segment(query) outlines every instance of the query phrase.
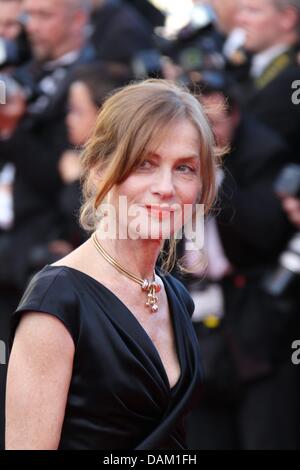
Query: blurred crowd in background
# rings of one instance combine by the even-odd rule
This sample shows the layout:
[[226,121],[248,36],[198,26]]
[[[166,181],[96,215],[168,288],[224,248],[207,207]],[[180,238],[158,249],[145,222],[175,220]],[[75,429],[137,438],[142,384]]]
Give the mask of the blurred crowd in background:
[[[300,149],[300,0],[216,0],[186,1],[189,19],[179,30],[166,33],[166,14],[157,8],[159,1],[133,0],[0,0],[0,82],[5,93],[0,105],[0,340],[8,342],[9,316],[16,307],[31,276],[45,265],[60,259],[88,238],[78,224],[78,212],[81,204],[79,155],[83,145],[88,138],[104,99],[113,90],[130,82],[148,77],[159,77],[182,83],[195,93],[207,110],[218,145],[229,148],[218,170],[219,192],[215,206],[205,224],[205,269],[182,279],[192,294],[195,304],[194,322],[203,359],[204,381],[196,408],[187,421],[189,447],[193,449],[295,449],[300,447],[300,368],[291,361],[293,341],[300,340]],[[3,446],[5,367],[0,365],[0,450]],[[185,240],[180,241],[177,252],[193,265],[196,254],[187,249]]]

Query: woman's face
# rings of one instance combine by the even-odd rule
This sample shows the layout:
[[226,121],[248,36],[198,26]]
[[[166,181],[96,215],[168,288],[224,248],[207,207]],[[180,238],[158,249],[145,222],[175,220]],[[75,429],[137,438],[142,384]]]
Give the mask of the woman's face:
[[200,191],[200,136],[195,126],[186,119],[170,127],[157,148],[149,148],[143,160],[123,183],[113,188],[109,197],[116,207],[120,198],[127,203],[128,211],[124,209],[117,210],[117,214],[122,233],[127,232],[129,238],[167,239],[182,227],[185,215],[191,214]]
[[98,112],[97,108],[92,101],[90,93],[86,85],[81,82],[76,82],[70,87],[69,102],[69,111],[67,117],[67,125],[70,142],[74,145],[79,146],[83,145],[88,139],[95,124]]

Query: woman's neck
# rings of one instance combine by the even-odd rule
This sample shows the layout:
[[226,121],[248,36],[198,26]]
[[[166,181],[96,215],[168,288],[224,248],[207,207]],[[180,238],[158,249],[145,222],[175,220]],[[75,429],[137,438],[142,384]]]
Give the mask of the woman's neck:
[[154,270],[161,247],[161,240],[151,240],[147,239],[133,240],[128,239],[124,240],[114,239],[116,240],[108,239],[102,239],[98,231],[96,231],[97,239],[106,252],[123,267],[137,276],[143,279],[152,279]]

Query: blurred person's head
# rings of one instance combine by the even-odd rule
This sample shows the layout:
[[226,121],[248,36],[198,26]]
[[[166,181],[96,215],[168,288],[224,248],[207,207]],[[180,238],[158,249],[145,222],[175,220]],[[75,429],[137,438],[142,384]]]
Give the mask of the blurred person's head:
[[216,140],[217,145],[225,150],[229,148],[235,136],[236,130],[240,122],[241,117],[236,90],[234,84],[227,75],[218,72],[212,73],[207,73],[203,72],[200,81],[191,82],[189,88],[198,99],[204,106]]
[[107,0],[91,0],[91,5],[92,9],[96,9],[102,6],[106,3]]
[[226,35],[230,33],[236,26],[236,15],[238,7],[238,0],[209,0],[209,2],[213,8],[215,12],[217,19],[217,25],[219,30]]
[[67,116],[67,126],[70,143],[76,146],[82,146],[88,138],[95,124],[98,112],[98,108],[94,102],[89,87],[82,81],[76,81],[70,86],[69,97],[69,110]]
[[244,29],[246,34],[245,43],[246,49],[254,53],[258,53],[268,49],[273,46],[278,45],[293,45],[299,41],[300,23],[300,0],[240,0],[239,10],[237,16],[237,22],[240,27]]
[[206,107],[209,120],[218,146],[225,148],[229,148],[234,138],[237,127],[240,121],[240,113],[237,104],[231,101],[229,97],[221,91],[210,91],[201,95],[201,102]]
[[9,40],[13,40],[17,38],[21,31],[21,26],[20,19],[22,0],[0,0],[0,37]]
[[86,33],[86,29],[89,19],[89,0],[23,0],[23,10],[26,16],[26,29],[34,56],[37,60],[44,61],[57,59],[69,52],[80,49],[84,44]]
[[67,125],[69,137],[69,141],[75,146],[82,146],[88,139],[94,127],[98,113],[104,101],[113,90],[125,84],[125,79],[119,74],[113,73],[104,69],[101,65],[95,64],[90,64],[78,68],[69,92],[69,110],[67,116]]

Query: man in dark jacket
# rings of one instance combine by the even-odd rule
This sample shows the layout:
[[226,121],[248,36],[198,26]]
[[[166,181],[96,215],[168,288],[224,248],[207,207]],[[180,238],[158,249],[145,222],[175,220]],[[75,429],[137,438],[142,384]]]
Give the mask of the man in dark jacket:
[[292,98],[294,81],[299,79],[300,68],[299,44],[300,0],[242,0],[240,9],[237,19],[240,26],[245,30],[246,36],[245,48],[253,54],[249,80],[244,83],[243,92],[245,109],[263,122],[270,126],[286,140],[293,154],[295,160],[299,160],[300,135],[299,131],[300,107],[294,104]]
[[[0,105],[0,166],[10,161],[15,167],[15,179],[13,185],[14,218],[12,227],[8,230],[0,232],[0,294],[1,340],[6,340],[9,316],[17,305],[32,268],[43,253],[42,247],[47,250],[47,244],[63,235],[63,223],[59,215],[59,196],[63,183],[59,176],[58,164],[61,154],[69,145],[65,123],[67,92],[77,65],[92,61],[95,55],[93,49],[87,44],[86,29],[89,19],[89,13],[86,0],[25,0],[22,5],[26,19],[26,28],[34,58],[31,62],[16,70],[7,79],[7,104]],[[0,428],[0,449],[2,437]],[[5,388],[1,383],[0,390]]]
[[[212,107],[216,106],[218,111],[210,116],[219,145],[230,145],[231,151],[225,158],[220,178],[221,183],[214,215],[207,223],[205,244],[208,260],[206,280],[209,289],[218,287],[219,300],[216,304],[216,293],[211,305],[203,305],[203,291],[193,291],[195,306],[194,320],[198,331],[207,380],[206,397],[200,401],[198,412],[193,413],[190,432],[192,448],[215,449],[274,449],[297,448],[299,434],[298,373],[291,362],[291,344],[299,332],[298,301],[295,294],[274,297],[264,290],[264,278],[277,267],[278,258],[292,234],[293,228],[289,223],[273,188],[276,177],[290,157],[286,145],[274,131],[251,119],[242,118],[235,101],[229,98],[230,108],[226,111],[227,92],[208,90],[204,102]],[[211,314],[206,315],[204,308]],[[212,315],[216,318],[212,324]]]

